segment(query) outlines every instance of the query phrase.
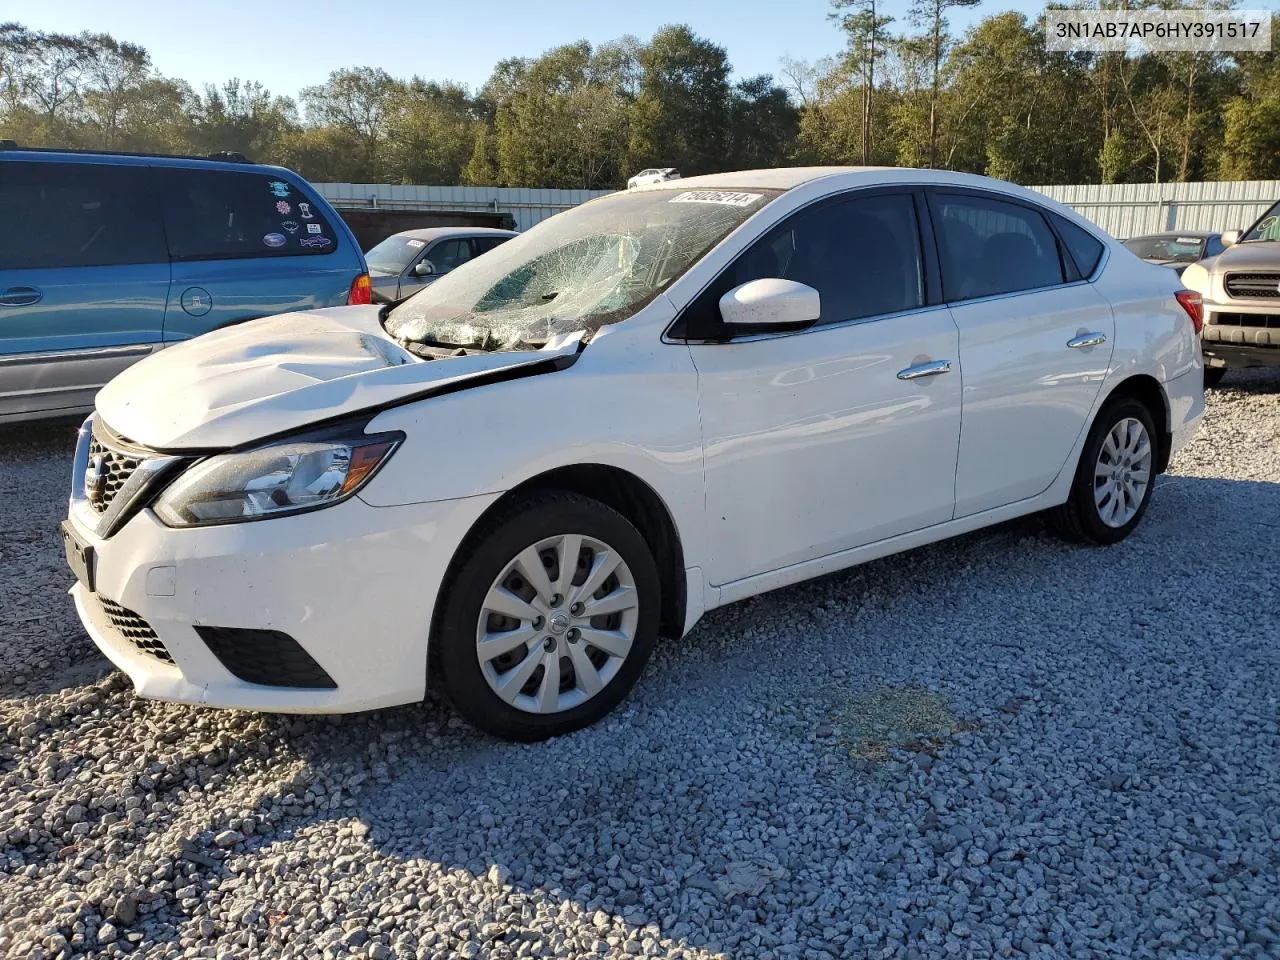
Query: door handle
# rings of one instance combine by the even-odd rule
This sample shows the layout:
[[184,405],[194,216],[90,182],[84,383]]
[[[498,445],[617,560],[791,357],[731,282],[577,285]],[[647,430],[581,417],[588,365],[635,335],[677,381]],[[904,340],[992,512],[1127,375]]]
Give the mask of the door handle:
[[1098,332],[1091,332],[1078,335],[1067,342],[1067,348],[1083,348],[1101,345],[1107,341],[1107,337],[1104,333]]
[[36,288],[27,286],[20,286],[10,288],[0,293],[0,305],[9,306],[16,306],[33,304],[41,300],[43,295],[42,291]]
[[951,371],[951,362],[947,360],[942,360],[917,364],[897,372],[897,378],[906,381],[936,376],[947,373]]

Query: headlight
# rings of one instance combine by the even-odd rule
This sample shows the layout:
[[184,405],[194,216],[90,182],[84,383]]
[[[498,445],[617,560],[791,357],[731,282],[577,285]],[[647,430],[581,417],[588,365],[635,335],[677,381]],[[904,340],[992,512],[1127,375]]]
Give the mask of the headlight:
[[195,526],[240,522],[317,509],[344,501],[364,485],[395,450],[404,435],[398,433],[334,437],[320,434],[279,442],[253,450],[214,456],[191,467],[160,494],[153,507],[160,520],[170,527]]

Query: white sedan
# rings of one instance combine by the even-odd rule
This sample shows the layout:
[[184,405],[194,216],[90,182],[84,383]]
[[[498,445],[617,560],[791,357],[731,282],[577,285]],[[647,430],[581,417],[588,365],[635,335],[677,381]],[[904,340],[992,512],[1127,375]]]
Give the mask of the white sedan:
[[1024,188],[975,176],[921,170],[817,168],[742,172],[663,183],[602,197],[555,217],[447,275],[395,309],[355,306],[262,319],[167,348],[105,386],[81,432],[65,539],[76,607],[91,637],[144,696],[227,707],[296,712],[346,712],[421,700],[432,680],[474,724],[505,738],[539,739],[583,727],[613,709],[637,681],[658,635],[684,636],[706,610],[775,588],[1037,511],[1076,540],[1115,544],[1141,523],[1157,477],[1203,415],[1199,295],[1182,289],[1172,271],[1146,264],[1068,209]]

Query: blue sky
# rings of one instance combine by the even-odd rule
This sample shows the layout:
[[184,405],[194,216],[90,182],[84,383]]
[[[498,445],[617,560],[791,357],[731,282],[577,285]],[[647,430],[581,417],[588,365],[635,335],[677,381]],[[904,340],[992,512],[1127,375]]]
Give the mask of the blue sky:
[[[160,72],[200,86],[235,76],[261,81],[274,92],[294,96],[300,88],[323,81],[331,70],[356,65],[381,66],[394,76],[457,80],[475,89],[486,80],[495,61],[512,55],[534,56],[553,46],[585,38],[596,44],[630,33],[645,39],[664,24],[683,23],[725,47],[738,76],[777,72],[779,58],[815,59],[838,52],[842,39],[827,18],[829,0],[523,0],[414,0],[376,0],[364,3],[334,0],[221,0],[199,4],[185,0],[0,0],[0,20],[12,20],[40,30],[66,32],[105,32],[146,46]],[[986,15],[1012,8],[1036,15],[1042,3],[1019,0],[1013,3],[990,3],[955,13],[952,24],[960,29]],[[888,12],[905,23],[908,0],[887,0]]]

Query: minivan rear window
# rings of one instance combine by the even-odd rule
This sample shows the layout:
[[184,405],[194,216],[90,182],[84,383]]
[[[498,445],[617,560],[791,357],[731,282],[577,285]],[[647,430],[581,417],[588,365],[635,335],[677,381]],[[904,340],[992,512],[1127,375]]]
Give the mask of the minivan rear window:
[[310,198],[289,181],[261,172],[235,172],[189,168],[157,168],[153,169],[164,214],[170,253],[174,260],[193,260],[330,254],[339,246],[338,234]]
[[4,162],[0,166],[0,270],[103,266],[155,263],[164,264],[168,259],[159,213],[145,181],[146,170],[135,167],[96,163]]

